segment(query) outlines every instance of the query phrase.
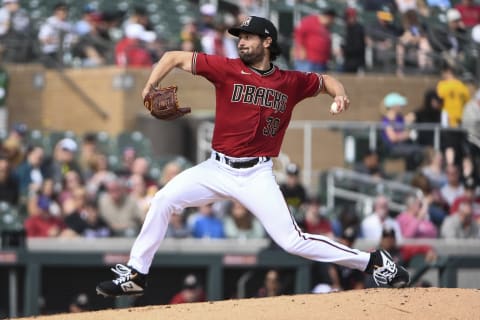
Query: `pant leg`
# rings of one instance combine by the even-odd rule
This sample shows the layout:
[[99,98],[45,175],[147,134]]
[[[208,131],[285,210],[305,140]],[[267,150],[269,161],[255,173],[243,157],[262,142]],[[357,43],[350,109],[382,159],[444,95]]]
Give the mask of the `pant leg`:
[[237,188],[237,199],[260,220],[267,232],[277,244],[289,253],[301,256],[308,259],[321,262],[330,262],[363,271],[366,269],[371,254],[347,247],[324,236],[305,233],[301,231],[290,213],[283,196],[272,172],[271,164],[263,164],[256,167],[261,167],[257,172],[253,174],[253,178],[245,180],[245,184]]
[[184,171],[175,177],[166,185],[156,193],[152,201],[141,230],[134,243],[131,250],[128,265],[142,273],[147,274],[155,254],[165,236],[170,218],[173,212],[180,212],[185,208],[198,206],[216,201],[224,198],[224,188],[222,185],[223,181],[219,176],[218,170],[211,164],[212,160],[208,160],[200,164]]

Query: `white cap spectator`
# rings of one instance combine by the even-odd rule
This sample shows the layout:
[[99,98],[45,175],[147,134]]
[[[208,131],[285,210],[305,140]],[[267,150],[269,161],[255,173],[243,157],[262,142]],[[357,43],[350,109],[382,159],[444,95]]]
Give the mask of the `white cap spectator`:
[[136,23],[132,23],[132,24],[127,25],[125,32],[126,37],[134,39],[138,39],[147,42],[152,42],[156,39],[156,35],[155,32],[151,31],[147,31],[142,25]]
[[77,144],[73,139],[69,138],[63,138],[59,143],[60,148],[72,152],[76,152],[78,148]]
[[461,15],[459,11],[456,9],[452,8],[448,10],[446,15],[447,19],[447,22],[451,22],[461,20]]
[[200,12],[202,15],[211,16],[215,16],[217,12],[217,8],[215,5],[208,3],[203,5],[200,8]]

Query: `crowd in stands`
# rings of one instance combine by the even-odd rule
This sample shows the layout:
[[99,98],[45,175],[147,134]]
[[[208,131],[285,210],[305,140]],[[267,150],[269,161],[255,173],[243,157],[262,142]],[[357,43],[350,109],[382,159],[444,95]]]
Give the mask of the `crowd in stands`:
[[[283,51],[281,62],[287,67],[308,71],[321,71],[364,72],[368,70],[396,72],[400,76],[412,71],[416,73],[437,73],[442,61],[446,60],[453,64],[461,65],[465,74],[475,76],[477,66],[475,53],[480,42],[480,5],[471,0],[445,0],[441,1],[419,0],[377,0],[355,1],[341,1],[339,6],[328,5],[320,7],[313,1],[301,1],[311,6],[301,12],[302,19],[294,22],[292,34],[286,34],[280,27],[280,40]],[[181,31],[174,37],[165,38],[150,17],[155,14],[149,6],[133,5],[125,9],[100,9],[98,3],[86,3],[81,16],[70,17],[70,4],[60,2],[51,7],[50,16],[34,19],[18,0],[3,0],[0,12],[0,36],[4,61],[16,63],[41,62],[47,67],[95,67],[109,65],[136,67],[150,67],[167,50],[178,49],[190,51],[201,51],[233,58],[238,58],[235,41],[226,31],[229,27],[238,23],[247,15],[267,16],[262,1],[244,0],[233,6],[221,7],[208,3],[194,6],[196,11],[180,19]]]

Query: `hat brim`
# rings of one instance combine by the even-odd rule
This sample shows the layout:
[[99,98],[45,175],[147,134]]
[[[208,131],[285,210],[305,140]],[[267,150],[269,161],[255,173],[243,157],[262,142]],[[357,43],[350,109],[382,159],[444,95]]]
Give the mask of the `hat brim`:
[[242,32],[246,32],[243,29],[235,27],[233,27],[228,29],[228,33],[236,37],[238,37],[241,31]]

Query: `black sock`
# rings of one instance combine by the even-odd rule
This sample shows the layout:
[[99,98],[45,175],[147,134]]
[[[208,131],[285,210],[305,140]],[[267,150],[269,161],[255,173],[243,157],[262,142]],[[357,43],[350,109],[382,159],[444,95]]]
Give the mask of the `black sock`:
[[377,251],[370,253],[370,258],[366,268],[365,271],[368,274],[372,274],[375,266],[381,266],[383,265],[383,261],[379,251],[377,249]]

